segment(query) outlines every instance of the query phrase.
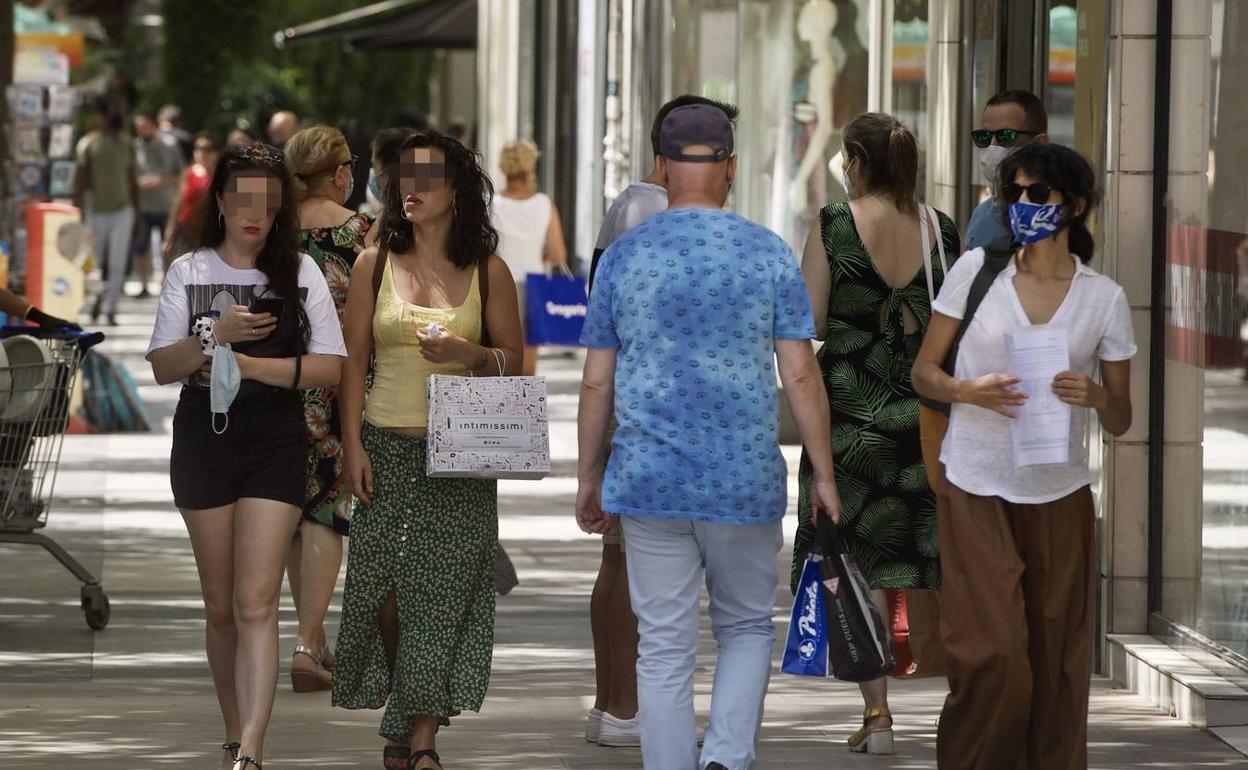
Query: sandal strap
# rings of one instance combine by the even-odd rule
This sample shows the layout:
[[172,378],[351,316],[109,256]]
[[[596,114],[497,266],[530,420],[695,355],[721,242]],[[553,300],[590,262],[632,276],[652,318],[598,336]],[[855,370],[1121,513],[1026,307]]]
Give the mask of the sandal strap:
[[885,707],[874,707],[863,710],[863,722],[865,723],[874,718],[882,717],[891,719],[892,717],[890,710]]
[[233,760],[237,761],[237,754],[242,745],[237,742],[227,742],[222,744],[222,750],[228,752]]
[[302,654],[307,656],[313,660],[317,665],[319,667],[323,667],[323,658],[321,654],[315,650],[305,645],[300,644],[295,646],[292,656]]
[[235,762],[234,770],[246,770],[247,765],[249,764],[253,766],[258,770],[262,770],[262,765],[253,758],[249,756],[240,756]]
[[409,758],[409,768],[414,768],[420,759],[426,758],[430,758],[439,765],[442,764],[439,756],[437,752],[431,749],[424,749],[412,753]]
[[405,760],[410,757],[410,747],[404,746],[386,745],[383,750],[383,758],[402,758]]

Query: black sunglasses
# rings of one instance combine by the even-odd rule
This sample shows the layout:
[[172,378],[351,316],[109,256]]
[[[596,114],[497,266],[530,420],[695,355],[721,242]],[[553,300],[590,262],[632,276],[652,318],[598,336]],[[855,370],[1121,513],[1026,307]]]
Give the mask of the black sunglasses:
[[[1001,191],[1007,202],[1012,203],[1018,202],[1025,191],[1030,202],[1038,204],[1046,204],[1055,188],[1050,184],[1042,182],[1036,182],[1025,186],[1014,183],[1006,184]],[[1064,201],[1067,197],[1063,190],[1058,190]]]
[[999,145],[1003,147],[1014,147],[1017,143],[1019,136],[1037,136],[1041,132],[1006,128],[994,131],[985,129],[972,130],[971,134],[974,144],[981,149],[988,148],[992,143],[994,135]]

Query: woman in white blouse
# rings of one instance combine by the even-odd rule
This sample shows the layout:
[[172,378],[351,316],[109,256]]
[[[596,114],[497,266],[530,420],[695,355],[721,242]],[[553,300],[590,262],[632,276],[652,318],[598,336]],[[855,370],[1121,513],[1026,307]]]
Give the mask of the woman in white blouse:
[[[1034,143],[1011,154],[999,169],[1016,250],[991,283],[961,338],[951,376],[943,367],[963,321],[971,288],[986,261],[982,248],[966,253],[953,267],[935,304],[933,318],[912,372],[915,387],[923,396],[953,404],[941,455],[947,479],[937,511],[943,582],[940,597],[951,690],[938,727],[938,763],[942,770],[993,770],[1018,767],[1048,770],[1086,769],[1086,727],[1092,656],[1096,566],[1094,510],[1088,465],[1087,416],[1094,409],[1103,428],[1116,436],[1128,430],[1133,416],[1129,396],[1130,360],[1136,352],[1127,301],[1120,285],[1087,267],[1094,245],[1085,223],[1098,201],[1096,174],[1085,159],[1070,148]],[[1024,419],[1037,412],[1055,421],[1060,433],[1043,465],[1019,441]],[[1045,330],[1059,332],[1048,340],[1049,364],[1029,368],[1046,372],[1040,379],[1020,379],[1018,347]]]

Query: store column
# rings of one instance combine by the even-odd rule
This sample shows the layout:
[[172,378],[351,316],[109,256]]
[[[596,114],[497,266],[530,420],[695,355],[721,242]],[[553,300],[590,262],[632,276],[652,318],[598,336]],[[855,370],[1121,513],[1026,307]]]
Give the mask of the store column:
[[958,209],[960,159],[967,143],[963,117],[962,59],[963,55],[961,2],[934,2],[929,5],[929,28],[928,71],[931,75],[928,100],[926,202],[953,215]]

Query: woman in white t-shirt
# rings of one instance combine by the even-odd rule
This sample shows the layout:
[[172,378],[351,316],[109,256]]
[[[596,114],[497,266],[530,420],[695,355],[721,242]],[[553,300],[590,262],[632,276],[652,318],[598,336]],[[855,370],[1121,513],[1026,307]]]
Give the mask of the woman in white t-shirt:
[[[1010,155],[1001,165],[1000,178],[1017,251],[995,277],[959,343],[953,377],[942,368],[961,325],[971,287],[986,261],[982,248],[966,253],[952,269],[934,305],[934,316],[912,372],[915,387],[923,396],[953,404],[941,455],[947,478],[937,510],[943,581],[940,596],[950,687],[938,728],[938,764],[942,769],[993,770],[1026,766],[1030,770],[1086,769],[1086,725],[1092,658],[1096,565],[1094,512],[1087,453],[1087,412],[1095,409],[1102,427],[1117,437],[1131,426],[1130,360],[1136,353],[1128,304],[1121,286],[1087,267],[1094,245],[1084,222],[1098,200],[1096,176],[1089,163],[1074,150],[1051,144],[1031,144]],[[1059,430],[1046,446],[1034,437],[1023,444],[1024,419],[1036,414]]]
[[[526,276],[531,273],[544,273],[551,268],[567,268],[567,255],[559,212],[550,197],[536,190],[536,163],[541,154],[536,145],[528,141],[515,141],[503,147],[500,159],[500,168],[507,180],[505,188],[492,199],[491,222],[499,234],[498,254],[509,267],[517,286],[521,322],[525,325],[527,342]],[[537,347],[525,344],[523,374],[531,376],[537,372]]]
[[201,204],[194,250],[174,261],[165,277],[148,354],[158,384],[183,383],[174,419],[170,472],[174,501],[185,521],[196,558],[207,617],[207,653],[226,730],[224,766],[239,770],[259,766],[276,687],[277,603],[286,555],[306,497],[306,438],[300,389],[337,386],[346,351],[334,304],[324,277],[312,258],[299,252],[299,231],[291,180],[280,151],[263,145],[232,146],[221,155]]

